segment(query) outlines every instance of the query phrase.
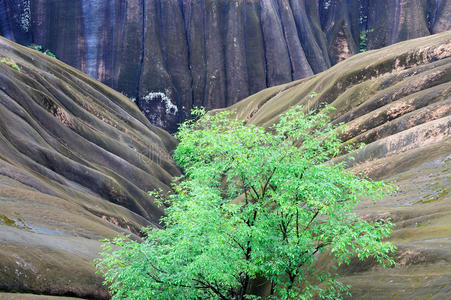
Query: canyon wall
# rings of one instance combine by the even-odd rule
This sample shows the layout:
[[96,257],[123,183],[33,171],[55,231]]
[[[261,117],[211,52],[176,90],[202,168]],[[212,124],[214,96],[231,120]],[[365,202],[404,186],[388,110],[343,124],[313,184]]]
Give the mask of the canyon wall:
[[0,0],[0,34],[23,45],[38,44],[55,53],[58,58],[133,99],[151,122],[172,131],[194,106],[205,106],[209,108],[225,107],[265,88],[306,77],[325,70],[362,49],[376,49],[405,40],[424,36],[451,29],[451,0],[207,0],[75,0],[69,1],[47,0]]

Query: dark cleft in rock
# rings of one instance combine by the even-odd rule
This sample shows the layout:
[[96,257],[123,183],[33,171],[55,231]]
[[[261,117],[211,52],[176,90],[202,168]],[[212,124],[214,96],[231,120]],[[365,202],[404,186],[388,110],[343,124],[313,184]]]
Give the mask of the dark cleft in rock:
[[102,277],[95,274],[93,261],[100,249],[100,239],[129,234],[138,239],[141,226],[157,226],[163,212],[146,193],[150,190],[161,189],[167,191],[173,177],[181,174],[169,155],[175,145],[175,140],[165,131],[152,125],[128,98],[71,67],[41,53],[0,38],[0,291],[19,291],[55,295],[68,295],[91,298],[108,298],[109,294],[102,286]]
[[[363,142],[366,146],[352,154],[354,160],[349,160],[349,155],[338,156],[334,161],[346,161],[350,169],[357,173],[361,172],[375,179],[386,179],[400,187],[396,193],[376,203],[362,201],[357,211],[364,217],[371,219],[391,217],[396,226],[391,239],[399,248],[395,256],[398,265],[391,269],[383,269],[371,261],[361,262],[355,259],[350,266],[340,268],[343,282],[351,284],[352,299],[451,299],[451,293],[451,170],[451,31],[405,42],[378,50],[356,55],[320,74],[287,84],[267,89],[253,95],[229,108],[235,110],[238,118],[267,127],[276,122],[279,116],[292,105],[302,104],[306,111],[317,108],[322,103],[329,103],[337,109],[330,114],[334,124],[345,123],[347,127],[341,136],[344,141],[358,145]],[[324,257],[321,266],[330,267],[332,263]]]
[[58,58],[132,98],[152,123],[172,131],[194,106],[213,108],[226,107],[249,95],[268,87],[285,83],[318,73],[362,50],[375,49],[409,39],[430,35],[451,29],[451,0],[186,0],[130,0],[126,1],[96,0],[57,1],[51,0],[0,0],[0,35],[23,44],[39,44],[55,53]]

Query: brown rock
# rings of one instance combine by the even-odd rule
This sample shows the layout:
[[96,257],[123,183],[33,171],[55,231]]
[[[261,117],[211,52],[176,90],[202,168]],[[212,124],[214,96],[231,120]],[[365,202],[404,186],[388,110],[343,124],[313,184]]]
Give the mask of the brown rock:
[[150,124],[146,118],[128,98],[72,68],[48,56],[0,38],[0,58],[7,58],[18,65],[19,71],[4,63],[0,63],[0,290],[32,292],[40,294],[72,296],[103,299],[109,298],[109,293],[102,285],[103,278],[95,273],[94,260],[100,250],[100,239],[129,234],[138,240],[142,226],[160,226],[159,219],[163,213],[146,191],[157,189],[168,190],[173,177],[181,174],[169,155],[175,145],[175,141],[167,132]]

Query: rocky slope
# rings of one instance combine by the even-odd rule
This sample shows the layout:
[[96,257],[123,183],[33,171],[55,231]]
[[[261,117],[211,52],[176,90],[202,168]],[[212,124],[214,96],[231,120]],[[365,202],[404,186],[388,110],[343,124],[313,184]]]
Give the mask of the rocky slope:
[[72,68],[48,56],[0,38],[0,291],[25,291],[37,293],[95,298],[107,298],[108,294],[101,286],[102,278],[94,273],[93,259],[99,251],[100,239],[125,234],[138,234],[141,227],[145,225],[158,226],[158,220],[162,213],[161,209],[156,207],[146,192],[158,188],[167,190],[173,176],[180,175],[179,171],[172,161],[169,153],[175,145],[173,138],[161,129],[154,127],[128,98]]
[[[354,56],[318,75],[284,85],[270,88],[251,96],[231,107],[238,117],[251,123],[269,126],[291,105],[300,104],[307,110],[316,108],[321,103],[328,103],[337,108],[331,115],[334,123],[347,123],[347,128],[342,137],[345,141],[357,143],[363,142],[368,144],[353,155],[355,160],[348,163],[351,170],[364,173],[374,178],[389,180],[399,186],[399,190],[389,198],[374,204],[363,201],[359,208],[361,215],[370,218],[390,216],[397,225],[391,239],[399,248],[396,257],[399,265],[389,270],[384,270],[370,262],[362,263],[356,262],[341,270],[344,282],[352,284],[353,299],[451,299],[451,293],[451,126],[451,31],[444,33],[400,43],[386,48]],[[324,265],[330,265],[329,261],[325,258]],[[336,160],[344,160],[345,155]]]
[[0,34],[25,45],[40,44],[54,52],[58,58],[136,100],[140,108],[153,123],[173,131],[176,123],[193,107],[201,105],[210,108],[225,107],[267,87],[277,85],[318,73],[359,51],[361,41],[369,49],[380,48],[397,42],[451,29],[451,0],[186,0],[83,0],[65,1],[43,0],[0,0]]

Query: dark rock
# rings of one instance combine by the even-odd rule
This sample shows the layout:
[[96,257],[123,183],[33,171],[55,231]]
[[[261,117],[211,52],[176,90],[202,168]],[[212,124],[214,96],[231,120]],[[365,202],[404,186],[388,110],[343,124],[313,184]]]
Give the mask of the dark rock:
[[[0,34],[25,45],[40,44],[54,52],[58,58],[130,97],[135,99],[139,107],[154,124],[172,131],[176,130],[176,125],[188,115],[191,108],[197,106],[216,108],[228,106],[249,95],[268,87],[284,83],[318,73],[360,51],[360,34],[368,30],[366,43],[368,49],[380,48],[397,42],[451,29],[451,0],[383,0],[379,1],[359,0],[140,0],[119,1],[99,0],[56,1],[52,0],[22,0],[18,1],[0,0]],[[164,93],[164,97],[150,97],[149,93]],[[172,105],[177,105],[177,111],[173,111]]]

